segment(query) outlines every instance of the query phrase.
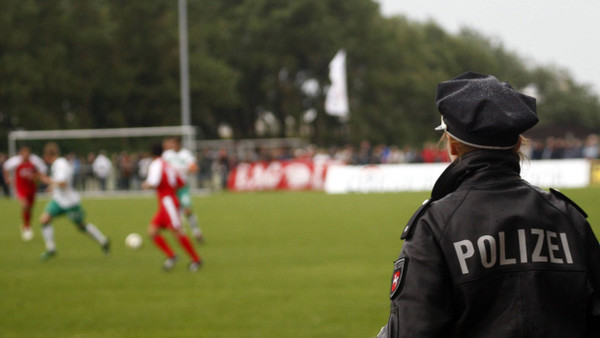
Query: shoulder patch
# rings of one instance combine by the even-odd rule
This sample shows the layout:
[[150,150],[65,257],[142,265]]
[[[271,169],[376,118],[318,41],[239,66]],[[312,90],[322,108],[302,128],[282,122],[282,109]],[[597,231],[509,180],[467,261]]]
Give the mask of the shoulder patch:
[[398,293],[402,286],[408,259],[407,257],[402,257],[394,262],[394,270],[391,283],[390,295],[390,299],[394,298],[397,293]]
[[588,217],[587,213],[579,206],[573,201],[568,197],[558,190],[550,187],[549,191],[556,197],[570,204],[586,218]]
[[428,199],[423,202],[423,203],[412,216],[405,227],[401,236],[401,240],[410,239],[411,236],[414,228],[415,227],[417,222],[424,212],[432,202],[432,199]]

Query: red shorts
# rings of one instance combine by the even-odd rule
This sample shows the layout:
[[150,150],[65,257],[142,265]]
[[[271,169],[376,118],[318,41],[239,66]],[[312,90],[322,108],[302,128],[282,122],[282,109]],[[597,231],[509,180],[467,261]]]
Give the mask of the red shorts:
[[31,192],[32,191],[16,191],[16,195],[17,199],[21,200],[25,200],[28,204],[29,205],[33,205],[33,204],[35,200],[35,191]]
[[161,228],[176,229],[180,229],[182,225],[181,220],[179,213],[179,208],[177,204],[174,199],[170,196],[164,196],[160,201],[159,208],[157,212],[151,222],[155,226]]

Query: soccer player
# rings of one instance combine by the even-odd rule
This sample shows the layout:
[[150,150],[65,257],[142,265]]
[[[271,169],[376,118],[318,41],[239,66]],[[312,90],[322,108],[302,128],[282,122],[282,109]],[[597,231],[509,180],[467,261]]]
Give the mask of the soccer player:
[[21,227],[21,236],[24,241],[29,241],[33,238],[34,233],[30,225],[31,216],[35,200],[35,196],[37,189],[37,184],[40,174],[46,175],[47,167],[41,158],[33,154],[28,146],[22,146],[19,151],[19,154],[10,158],[5,162],[3,167],[4,171],[4,175],[6,182],[11,182],[10,173],[13,172],[15,193],[17,198],[21,205],[23,223]]
[[44,261],[56,255],[56,247],[54,237],[54,229],[51,222],[55,217],[66,214],[69,219],[77,226],[80,231],[87,234],[100,245],[104,253],[108,255],[110,248],[110,241],[97,227],[90,223],[85,223],[85,213],[81,205],[79,194],[74,190],[72,185],[73,177],[73,168],[70,164],[64,157],[60,157],[60,150],[56,143],[50,143],[45,144],[43,155],[44,160],[51,165],[51,176],[42,176],[42,180],[47,184],[52,193],[52,198],[46,206],[45,210],[41,216],[40,221],[42,225],[42,233],[46,246],[46,250],[40,258]]
[[152,152],[153,160],[149,166],[147,179],[142,183],[142,187],[146,189],[152,188],[156,190],[159,204],[158,209],[148,228],[148,234],[158,248],[165,253],[167,258],[163,265],[163,269],[167,271],[171,270],[175,265],[177,261],[177,257],[164,238],[160,233],[160,229],[167,229],[173,232],[181,245],[190,257],[191,261],[188,267],[189,271],[194,272],[198,270],[202,263],[202,259],[196,252],[190,240],[183,229],[179,212],[179,202],[176,195],[176,189],[181,187],[184,183],[178,172],[161,157],[163,150],[161,144],[157,144],[152,147]]
[[172,166],[176,169],[184,180],[185,185],[177,190],[177,196],[181,205],[181,211],[187,220],[193,235],[196,240],[200,243],[204,240],[203,234],[198,224],[197,218],[192,209],[192,202],[190,193],[189,178],[190,174],[194,174],[199,170],[194,155],[188,150],[182,147],[181,140],[179,137],[172,137],[164,140],[163,145],[164,150],[162,157]]

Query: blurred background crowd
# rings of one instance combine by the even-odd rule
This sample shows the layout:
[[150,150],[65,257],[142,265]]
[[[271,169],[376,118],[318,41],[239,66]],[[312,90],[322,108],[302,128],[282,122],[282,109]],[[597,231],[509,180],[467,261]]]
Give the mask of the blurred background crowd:
[[[342,164],[356,165],[450,162],[447,151],[441,149],[439,144],[427,141],[420,149],[408,146],[402,147],[379,144],[372,144],[368,141],[363,141],[357,146],[348,145],[341,147],[319,148],[310,144],[302,146],[286,144],[284,140],[277,144],[240,149],[234,145],[200,149],[197,153],[197,162],[200,169],[192,184],[196,188],[214,190],[218,191],[226,188],[228,173],[239,163],[244,162],[248,163],[293,160],[335,161]],[[81,154],[69,153],[65,156],[73,165],[75,172],[73,184],[78,191],[120,191],[141,190],[141,183],[146,177],[151,158],[147,152],[121,152],[108,154],[104,151]],[[591,134],[581,138],[568,134],[564,137],[548,137],[543,140],[529,139],[522,149],[525,156],[531,160],[584,159],[599,159],[598,135]],[[9,195],[9,189],[1,179],[0,184],[5,197]],[[0,153],[0,165],[8,158],[6,153]]]

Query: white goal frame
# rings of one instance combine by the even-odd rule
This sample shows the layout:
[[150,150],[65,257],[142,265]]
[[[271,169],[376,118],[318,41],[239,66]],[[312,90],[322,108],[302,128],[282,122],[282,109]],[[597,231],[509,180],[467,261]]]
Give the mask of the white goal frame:
[[12,131],[8,133],[9,156],[13,156],[17,153],[17,149],[16,145],[18,140],[36,140],[79,139],[102,138],[133,137],[170,136],[179,135],[183,137],[183,145],[194,154],[196,150],[196,127],[188,125],[182,125],[180,126],[146,127],[126,128],[90,129],[44,130],[29,131],[25,130]]

